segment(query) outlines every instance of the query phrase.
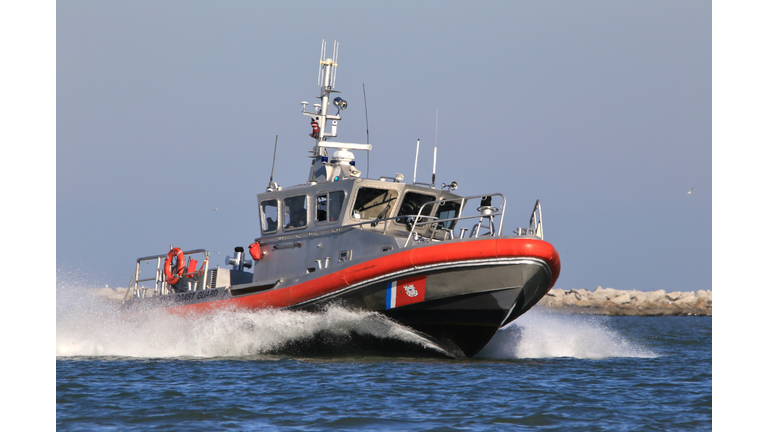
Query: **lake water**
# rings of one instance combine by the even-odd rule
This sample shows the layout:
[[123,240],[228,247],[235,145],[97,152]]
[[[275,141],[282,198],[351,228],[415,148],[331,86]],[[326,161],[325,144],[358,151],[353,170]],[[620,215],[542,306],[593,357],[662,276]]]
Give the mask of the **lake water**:
[[292,312],[226,312],[193,320],[158,313],[120,317],[114,305],[98,300],[69,302],[65,299],[57,304],[56,423],[58,430],[341,430],[566,430],[573,431],[620,430],[710,430],[712,426],[712,317],[610,317],[558,314],[535,308],[498,334],[477,358],[463,360],[369,357],[362,356],[313,358],[264,354],[292,340],[330,331],[341,338],[352,331],[385,338],[409,338],[407,330],[372,314],[333,309],[317,315]]

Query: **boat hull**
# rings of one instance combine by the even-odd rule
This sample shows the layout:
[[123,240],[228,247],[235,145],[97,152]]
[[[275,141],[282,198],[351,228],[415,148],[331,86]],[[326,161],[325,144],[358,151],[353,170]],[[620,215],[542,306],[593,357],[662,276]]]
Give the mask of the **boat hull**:
[[[455,262],[431,267],[428,271],[419,271],[400,274],[372,284],[293,307],[293,309],[318,310],[335,303],[355,309],[379,312],[396,322],[409,327],[429,337],[444,349],[460,357],[471,357],[479,352],[516,309],[518,302],[525,302],[525,292],[531,293],[528,298],[545,295],[551,284],[551,273],[546,263],[538,259],[524,258],[499,258],[473,262]],[[404,287],[413,286],[414,295],[409,298]],[[405,301],[401,303],[400,297],[405,294]]]
[[[559,255],[549,243],[532,238],[494,238],[436,244],[397,252],[349,266],[341,270],[287,286],[278,285],[262,292],[252,292],[246,287],[205,295],[206,290],[185,295],[189,300],[164,299],[165,303],[173,313],[194,314],[225,308],[253,309],[271,308],[317,311],[334,304],[358,310],[378,312],[395,322],[408,327],[433,342],[454,357],[472,357],[483,348],[501,326],[506,325],[533,306],[554,285],[560,270]],[[176,298],[184,298],[185,294],[176,294]]]

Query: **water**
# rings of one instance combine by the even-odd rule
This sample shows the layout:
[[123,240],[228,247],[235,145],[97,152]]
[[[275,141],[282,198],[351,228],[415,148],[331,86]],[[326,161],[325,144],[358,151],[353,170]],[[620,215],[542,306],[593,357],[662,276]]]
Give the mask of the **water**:
[[536,308],[499,333],[477,358],[467,360],[367,357],[363,356],[312,358],[266,354],[282,344],[318,333],[334,335],[337,342],[353,331],[384,339],[393,338],[429,345],[403,328],[375,314],[332,309],[320,315],[284,312],[228,312],[192,320],[160,313],[119,317],[113,304],[97,299],[75,296],[59,300],[57,316],[56,421],[58,430],[262,430],[559,430],[711,430],[712,417],[712,320],[708,317],[598,317],[554,314]]

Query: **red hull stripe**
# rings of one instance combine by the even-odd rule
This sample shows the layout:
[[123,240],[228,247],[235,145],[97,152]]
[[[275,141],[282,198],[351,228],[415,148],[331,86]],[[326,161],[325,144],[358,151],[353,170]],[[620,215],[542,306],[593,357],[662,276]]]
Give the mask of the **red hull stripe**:
[[396,272],[409,270],[421,266],[451,262],[499,258],[537,258],[547,262],[552,273],[551,289],[559,277],[560,269],[560,256],[552,245],[542,240],[518,238],[502,238],[443,243],[408,250],[370,260],[315,279],[288,287],[225,300],[179,306],[169,310],[175,313],[199,313],[222,307],[229,307],[253,309],[270,308],[281,308],[316,298],[355,284]]

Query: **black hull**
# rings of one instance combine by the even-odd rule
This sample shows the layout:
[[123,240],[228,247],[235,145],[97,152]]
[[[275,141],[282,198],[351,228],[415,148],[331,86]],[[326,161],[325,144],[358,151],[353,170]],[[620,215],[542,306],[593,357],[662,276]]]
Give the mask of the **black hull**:
[[466,357],[471,357],[478,353],[490,340],[507,317],[515,304],[521,288],[512,288],[493,292],[477,293],[420,303],[386,311],[384,314],[395,321],[431,337],[447,350],[454,352],[458,349]]
[[[269,354],[318,357],[316,356],[336,357],[363,356],[438,358],[462,358],[474,356],[488,343],[513,308],[520,292],[520,287],[495,291],[475,293],[419,303],[379,312],[393,322],[408,327],[418,340],[407,341],[396,338],[385,338],[353,332],[341,335],[325,331],[316,333],[309,337],[288,342],[273,350]],[[319,313],[326,305],[317,304],[308,309]],[[336,301],[337,305],[346,303],[342,301]]]
[[[390,349],[397,355],[412,355],[442,357],[448,356],[458,358],[475,356],[490,340],[499,328],[511,322],[533,306],[549,290],[551,279],[548,267],[541,262],[526,259],[509,261],[490,266],[484,265],[446,268],[408,274],[407,277],[425,277],[427,297],[421,302],[390,308],[386,303],[387,284],[393,279],[387,280],[291,308],[312,311],[321,311],[330,304],[338,304],[354,309],[378,312],[395,322],[409,328],[415,333],[435,343],[440,349],[425,351],[423,347],[378,339],[367,340],[362,336],[349,342],[362,351],[381,351],[379,355],[388,355],[384,352]],[[320,339],[313,341],[307,341],[300,346],[311,347],[313,352],[337,351]],[[384,349],[382,343],[393,346]]]
[[343,335],[334,334],[328,331],[320,331],[305,338],[289,341],[265,353],[266,354],[295,357],[324,357],[328,358],[349,357],[393,357],[454,359],[463,357],[462,352],[455,350],[451,351],[447,350],[438,342],[422,334],[423,343],[410,342],[394,338],[383,338],[371,335],[354,332]]

